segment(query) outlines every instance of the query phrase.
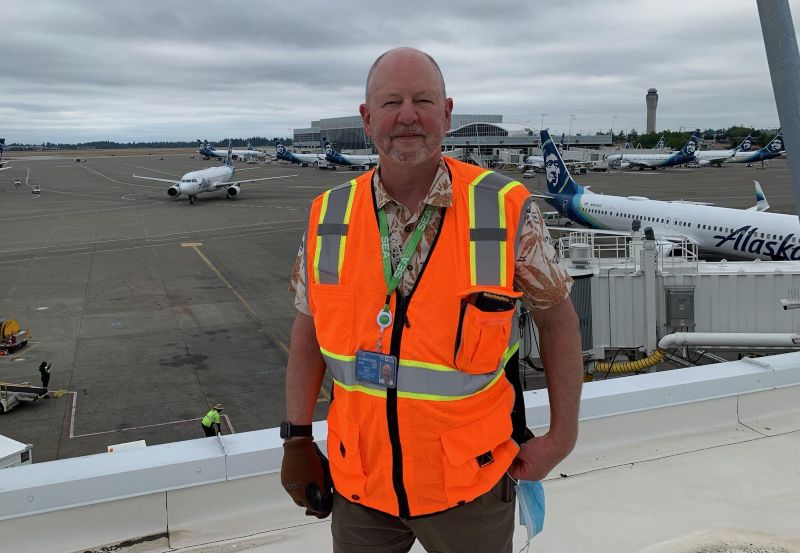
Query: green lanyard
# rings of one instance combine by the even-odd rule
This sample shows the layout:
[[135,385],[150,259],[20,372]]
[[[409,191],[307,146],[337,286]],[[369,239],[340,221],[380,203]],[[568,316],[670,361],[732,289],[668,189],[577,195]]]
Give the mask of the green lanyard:
[[[392,324],[392,316],[389,305],[391,296],[397,288],[412,256],[416,249],[432,216],[435,206],[428,204],[425,208],[418,221],[412,234],[407,240],[401,257],[396,268],[392,271],[389,234],[387,219],[383,208],[378,210],[379,228],[381,239],[381,247],[384,276],[387,286],[387,292],[385,304],[376,318],[382,336],[384,330]],[[381,341],[379,337],[378,346],[380,347]]]

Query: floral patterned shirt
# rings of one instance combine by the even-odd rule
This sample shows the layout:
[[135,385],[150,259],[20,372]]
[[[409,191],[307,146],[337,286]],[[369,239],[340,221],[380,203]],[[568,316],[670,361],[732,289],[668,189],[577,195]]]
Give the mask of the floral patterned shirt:
[[[539,209],[532,200],[525,204],[526,213],[520,220],[520,246],[515,265],[514,288],[523,293],[521,300],[528,309],[545,309],[556,305],[566,298],[572,286],[572,281],[553,246]],[[426,205],[444,208],[452,206],[452,184],[446,163],[442,158],[428,194],[414,211],[393,199],[381,183],[378,168],[374,173],[372,182],[378,209],[383,208],[387,217],[393,266],[399,262],[404,244],[412,232]],[[409,294],[429,253],[441,222],[442,209],[436,209],[409,263],[409,267],[398,287],[403,296]],[[310,315],[305,278],[304,237],[295,262],[289,290],[295,294],[294,305],[301,312]]]

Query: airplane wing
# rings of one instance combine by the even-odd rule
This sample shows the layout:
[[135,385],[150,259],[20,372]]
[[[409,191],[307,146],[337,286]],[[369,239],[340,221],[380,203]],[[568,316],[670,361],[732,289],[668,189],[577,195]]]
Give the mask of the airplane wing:
[[535,192],[530,192],[530,196],[537,198],[548,199],[554,199],[555,197],[554,195],[548,194],[539,193]]
[[164,182],[172,184],[180,184],[180,180],[158,178],[152,177],[140,176],[133,174],[135,175],[131,175],[135,178],[155,181]]
[[7,166],[9,167],[4,167],[0,168],[0,171],[7,170],[7,169],[11,169],[13,167],[11,166]]
[[241,180],[222,183],[217,184],[214,189],[218,190],[222,188],[227,188],[234,185],[240,185],[244,183],[285,178],[289,177],[293,177],[297,176],[296,174],[294,175],[285,175],[252,179]]

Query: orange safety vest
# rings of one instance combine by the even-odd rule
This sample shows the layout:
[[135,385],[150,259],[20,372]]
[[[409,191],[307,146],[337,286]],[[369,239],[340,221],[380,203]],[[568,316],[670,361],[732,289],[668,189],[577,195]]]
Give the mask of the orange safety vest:
[[530,195],[523,185],[500,174],[446,158],[453,186],[453,206],[444,211],[438,234],[410,296],[402,298],[397,291],[390,300],[394,323],[383,335],[383,353],[399,357],[396,390],[355,379],[356,351],[375,350],[379,330],[375,319],[384,304],[387,288],[382,269],[381,242],[371,184],[374,169],[317,197],[312,205],[305,249],[309,301],[320,349],[335,384],[328,417],[328,452],[335,489],[348,500],[394,515],[409,517],[439,512],[470,501],[490,490],[500,479],[518,452],[518,444],[511,439],[514,390],[504,374],[505,365],[518,354],[516,311],[482,312],[464,298],[482,290],[519,298],[513,287],[518,222]]

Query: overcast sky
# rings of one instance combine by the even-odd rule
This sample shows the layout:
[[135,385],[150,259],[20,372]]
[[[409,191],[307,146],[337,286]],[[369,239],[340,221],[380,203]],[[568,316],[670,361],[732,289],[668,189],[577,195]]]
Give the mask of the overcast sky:
[[[657,129],[714,128],[736,124],[773,128],[778,122],[755,0],[605,1],[582,0],[541,2],[431,1],[364,2],[150,1],[1,0],[0,9],[0,134],[10,142],[72,142],[92,140],[215,140],[229,136],[289,136],[290,129],[309,126],[312,120],[357,114],[367,70],[379,53],[396,46],[413,46],[431,53],[441,65],[457,113],[503,114],[505,120],[539,128],[542,118],[552,132],[568,131],[574,113],[573,132],[589,133],[610,128],[644,131],[646,89],[659,89]],[[797,28],[800,0],[790,0]]]

